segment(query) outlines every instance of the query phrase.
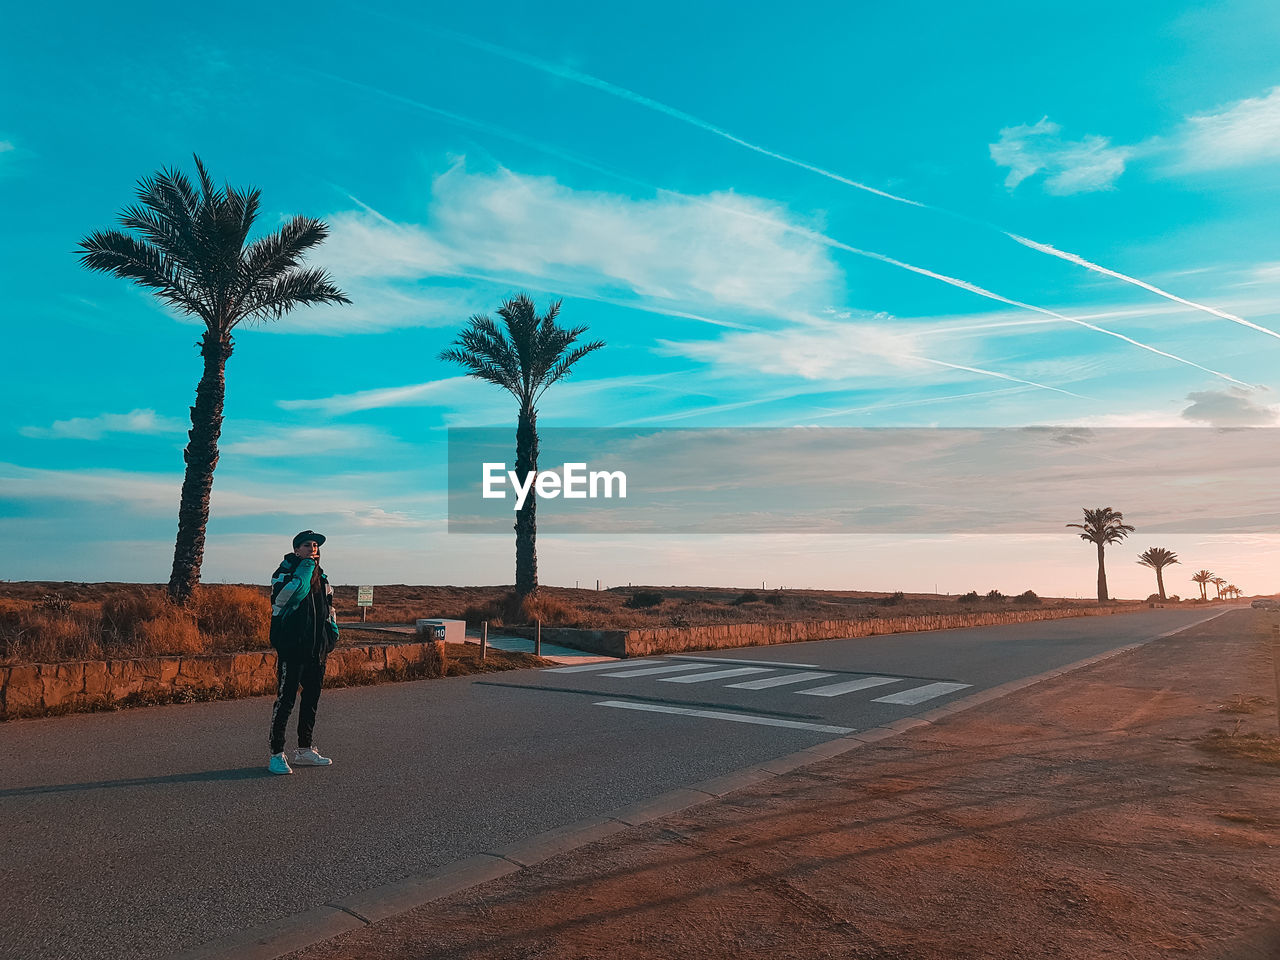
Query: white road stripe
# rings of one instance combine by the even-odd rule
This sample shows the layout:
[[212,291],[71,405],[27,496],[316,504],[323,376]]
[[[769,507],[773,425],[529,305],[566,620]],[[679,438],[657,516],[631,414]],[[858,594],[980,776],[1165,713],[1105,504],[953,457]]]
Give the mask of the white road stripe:
[[668,658],[674,660],[683,660],[715,663],[768,666],[782,668],[797,668],[820,669],[821,665],[784,662],[738,659],[740,658],[717,658],[698,656],[681,656],[673,655]]
[[811,672],[800,672],[776,677],[770,677],[726,685],[726,687],[753,690],[769,689],[773,687],[829,677],[836,675],[831,673]]
[[[620,661],[612,659],[606,662],[602,662],[553,668],[550,668],[542,672],[558,672],[571,673],[591,671],[617,667]],[[652,660],[637,660],[629,662],[627,666],[638,666],[644,664],[651,664],[660,662]]]
[[874,676],[804,690],[794,691],[798,694],[825,697],[833,697],[868,688],[895,682],[899,682],[904,678]]
[[873,702],[907,705],[914,705],[929,699],[969,687],[969,684],[949,682],[936,682],[883,697],[875,698]]
[[746,667],[737,669],[719,670],[708,672],[701,672],[696,674],[676,677],[670,677],[660,678],[659,682],[680,683],[690,684],[710,681],[729,677],[755,673],[769,672],[766,668],[756,667]]
[[776,718],[644,703],[623,701],[598,701],[595,705],[651,712],[708,718],[744,723],[807,730],[817,732],[836,734],[847,734],[855,732],[854,728],[787,720]]
[[680,664],[669,664],[658,666],[645,667],[637,669],[630,669],[612,673],[601,674],[601,676],[612,677],[632,677],[652,675],[665,673],[684,672],[700,670],[706,670],[705,666],[687,663]]

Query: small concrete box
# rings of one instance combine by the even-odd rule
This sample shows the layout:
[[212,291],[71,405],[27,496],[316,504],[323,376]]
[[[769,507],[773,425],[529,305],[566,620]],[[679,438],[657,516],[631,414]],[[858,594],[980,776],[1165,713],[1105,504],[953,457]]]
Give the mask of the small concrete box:
[[465,643],[466,622],[462,620],[442,619],[417,619],[416,624],[418,640],[427,640],[438,639],[450,643]]

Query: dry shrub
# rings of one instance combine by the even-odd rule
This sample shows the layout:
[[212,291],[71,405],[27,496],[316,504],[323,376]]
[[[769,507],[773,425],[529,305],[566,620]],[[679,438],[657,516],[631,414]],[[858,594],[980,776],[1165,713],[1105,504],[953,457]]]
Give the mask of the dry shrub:
[[491,600],[486,602],[467,606],[459,619],[463,619],[470,626],[477,626],[486,621],[492,626],[498,627],[504,624],[505,603],[498,600]]
[[0,660],[7,662],[51,662],[95,657],[100,654],[98,639],[100,628],[96,611],[68,605],[52,612],[36,603],[8,600],[0,602]]
[[195,618],[206,650],[225,651],[263,648],[268,645],[271,614],[270,602],[263,592],[251,587],[236,585],[201,585],[193,594],[190,610]]
[[533,623],[539,620],[546,625],[567,626],[575,626],[582,618],[582,612],[574,605],[543,591],[538,591],[520,601],[513,593],[507,603],[508,622],[516,622]]
[[137,622],[135,639],[145,653],[152,655],[183,655],[203,653],[209,648],[192,613],[171,604],[159,616]]
[[1221,728],[1212,729],[1200,739],[1196,746],[1205,751],[1223,754],[1233,758],[1253,761],[1257,763],[1274,766],[1280,766],[1280,738],[1254,733],[1238,733],[1239,721],[1237,721],[1237,729],[1229,733]]
[[173,604],[162,589],[144,587],[105,599],[102,606],[102,643],[108,656],[127,656],[196,653],[204,652],[205,647],[193,614],[188,610]]

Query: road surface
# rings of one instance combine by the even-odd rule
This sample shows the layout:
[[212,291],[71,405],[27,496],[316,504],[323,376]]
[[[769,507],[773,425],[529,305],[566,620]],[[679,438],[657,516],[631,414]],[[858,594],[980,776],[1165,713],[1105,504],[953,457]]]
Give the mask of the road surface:
[[266,774],[269,697],[0,723],[0,957],[26,960],[163,957],[408,876],[427,873],[467,857],[836,737],[921,713],[966,695],[1202,622],[1210,611],[1162,609],[1124,615],[730,650],[325,691],[315,741],[336,763],[278,778]]

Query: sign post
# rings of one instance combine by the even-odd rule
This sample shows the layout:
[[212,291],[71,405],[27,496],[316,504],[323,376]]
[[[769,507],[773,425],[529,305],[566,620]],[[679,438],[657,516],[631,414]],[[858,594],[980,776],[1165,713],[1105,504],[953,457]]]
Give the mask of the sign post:
[[357,604],[361,609],[361,622],[367,621],[367,611],[373,604],[373,585],[358,586]]

